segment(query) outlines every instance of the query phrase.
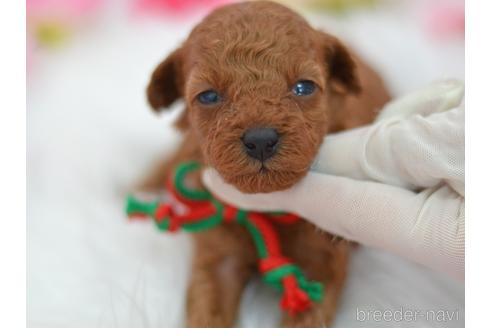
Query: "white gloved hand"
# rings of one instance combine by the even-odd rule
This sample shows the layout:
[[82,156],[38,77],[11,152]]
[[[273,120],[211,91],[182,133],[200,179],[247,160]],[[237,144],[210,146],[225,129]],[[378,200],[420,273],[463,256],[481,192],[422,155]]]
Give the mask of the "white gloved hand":
[[464,107],[458,107],[463,97],[464,86],[456,81],[445,81],[434,85],[388,104],[382,111],[377,122],[372,125],[332,135],[326,137],[311,170],[303,180],[287,190],[265,194],[244,194],[225,182],[214,169],[204,170],[203,179],[206,186],[222,200],[243,208],[264,211],[279,210],[295,213],[305,218],[326,231],[363,244],[388,250],[438,270],[443,271],[460,278],[464,279],[464,240],[465,230],[464,207]]

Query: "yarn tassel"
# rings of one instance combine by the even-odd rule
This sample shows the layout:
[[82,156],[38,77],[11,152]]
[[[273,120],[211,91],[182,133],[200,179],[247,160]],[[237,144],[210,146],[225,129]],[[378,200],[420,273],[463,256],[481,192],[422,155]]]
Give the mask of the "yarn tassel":
[[307,310],[311,305],[311,301],[307,293],[298,287],[297,281],[294,275],[288,275],[282,279],[282,283],[284,288],[283,296],[280,302],[281,308],[287,311],[290,315],[294,315],[300,312]]
[[313,302],[319,302],[323,296],[323,287],[320,283],[307,281],[299,267],[293,265],[291,260],[282,255],[278,236],[271,221],[281,224],[291,224],[296,222],[300,219],[296,215],[281,213],[265,213],[251,212],[225,205],[213,197],[208,191],[188,189],[183,181],[188,173],[199,168],[199,164],[195,162],[187,162],[179,166],[174,177],[169,180],[168,188],[174,199],[187,208],[187,213],[178,216],[174,211],[171,204],[155,202],[144,203],[130,196],[127,200],[126,212],[131,217],[152,217],[160,230],[173,232],[181,229],[191,232],[200,232],[214,227],[223,222],[230,222],[234,221],[246,228],[252,237],[260,260],[258,266],[265,282],[283,293],[280,303],[280,307],[291,315],[295,315],[310,308]]

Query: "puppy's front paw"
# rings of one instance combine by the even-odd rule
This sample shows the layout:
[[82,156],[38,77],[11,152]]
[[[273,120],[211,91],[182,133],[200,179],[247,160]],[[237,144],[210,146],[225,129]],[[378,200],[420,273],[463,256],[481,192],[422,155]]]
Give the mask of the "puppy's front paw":
[[193,315],[193,314],[188,318],[187,323],[187,328],[226,328],[226,326],[223,319],[217,316],[213,316]]
[[285,316],[285,317],[282,323],[282,328],[331,328],[331,319],[323,316],[322,312],[313,310],[300,314],[295,315],[297,316]]

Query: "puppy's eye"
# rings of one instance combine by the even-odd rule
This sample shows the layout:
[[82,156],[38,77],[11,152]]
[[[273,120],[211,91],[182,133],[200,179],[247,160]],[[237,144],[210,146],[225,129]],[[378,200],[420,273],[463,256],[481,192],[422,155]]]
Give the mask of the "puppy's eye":
[[314,82],[307,80],[302,80],[297,82],[296,82],[292,89],[292,92],[297,96],[306,96],[311,94],[316,90],[316,86]]
[[220,102],[221,98],[217,91],[213,90],[208,90],[201,93],[197,96],[198,101],[202,104],[207,105],[211,105],[216,104]]

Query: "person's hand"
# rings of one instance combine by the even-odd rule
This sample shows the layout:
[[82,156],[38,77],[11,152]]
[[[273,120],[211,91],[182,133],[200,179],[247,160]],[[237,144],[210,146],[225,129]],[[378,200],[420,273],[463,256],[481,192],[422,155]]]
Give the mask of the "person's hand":
[[221,199],[242,208],[265,211],[280,210],[298,214],[326,231],[363,244],[385,249],[460,278],[464,278],[464,238],[465,230],[464,207],[464,107],[457,107],[463,98],[464,86],[455,80],[439,83],[388,104],[382,111],[377,122],[372,125],[332,135],[326,137],[310,172],[297,184],[286,190],[265,194],[244,194],[225,182],[214,169],[206,169],[203,174],[203,181],[208,188]]

